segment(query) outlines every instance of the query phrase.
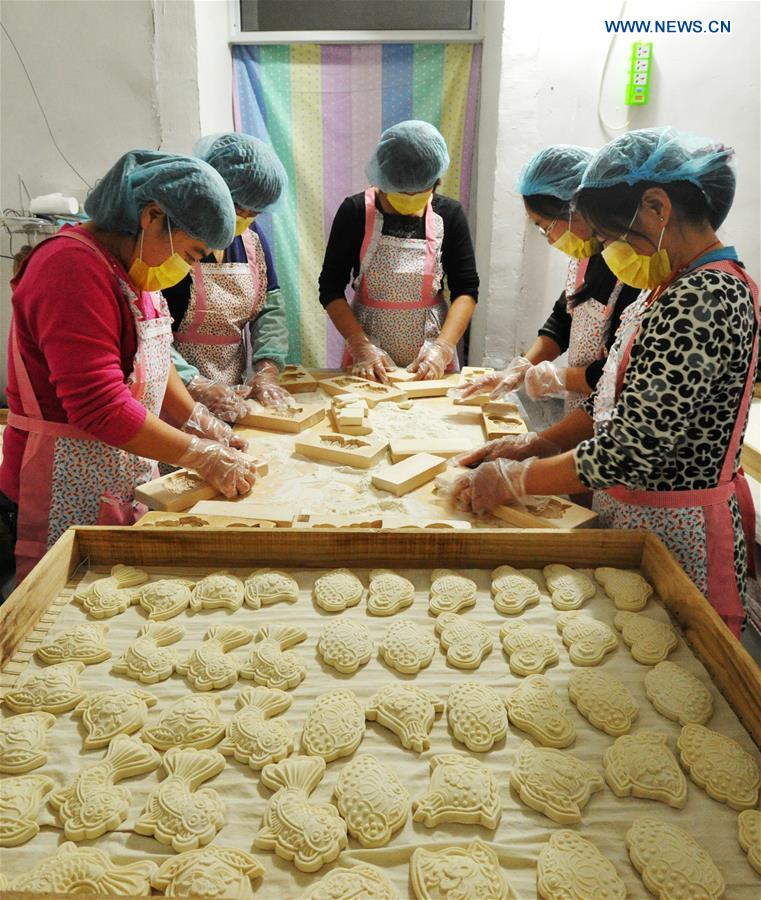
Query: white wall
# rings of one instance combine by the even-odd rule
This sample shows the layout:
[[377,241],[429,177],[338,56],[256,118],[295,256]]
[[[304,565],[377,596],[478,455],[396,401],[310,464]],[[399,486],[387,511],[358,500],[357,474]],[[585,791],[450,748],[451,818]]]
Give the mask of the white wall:
[[[517,175],[528,156],[545,145],[560,142],[599,146],[620,132],[606,134],[597,120],[597,94],[600,75],[610,39],[604,28],[604,19],[615,17],[621,5],[597,0],[565,4],[543,0],[506,0],[501,54],[484,52],[477,251],[483,286],[471,343],[471,362],[480,362],[486,333],[505,335],[515,351],[526,350],[563,286],[566,257],[548,249],[534,228],[528,228],[521,200],[513,191]],[[761,269],[759,241],[759,185],[761,132],[759,124],[759,4],[755,2],[627,2],[623,18],[731,20],[731,35],[653,35],[655,65],[649,106],[628,110],[622,103],[633,36],[618,36],[608,66],[602,105],[607,122],[619,126],[630,116],[630,128],[671,125],[713,137],[733,146],[737,151],[738,189],[733,208],[720,234],[726,243],[735,243],[752,276],[758,280]],[[484,139],[496,120],[496,164],[491,211],[481,194],[490,188],[489,150]],[[494,104],[494,66],[499,74],[499,94]],[[502,5],[500,0],[487,0],[487,8]]]
[[232,61],[228,43],[231,32],[231,25],[229,21],[229,5],[227,0],[195,0],[197,44],[198,85],[200,106],[200,125],[202,134],[233,131],[232,94]]

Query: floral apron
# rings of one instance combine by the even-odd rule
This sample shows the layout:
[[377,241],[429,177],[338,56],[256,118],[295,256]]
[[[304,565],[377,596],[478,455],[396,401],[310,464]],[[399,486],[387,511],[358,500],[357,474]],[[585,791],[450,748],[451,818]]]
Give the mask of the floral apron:
[[265,255],[258,236],[249,228],[241,234],[248,263],[196,263],[193,273],[190,303],[179,327],[174,334],[174,340],[186,361],[196,366],[205,377],[232,385],[242,383],[245,374],[246,358],[244,326],[260,312],[266,300],[268,279]]
[[[448,311],[448,306],[441,290],[443,275],[441,252],[443,237],[443,220],[433,211],[430,199],[425,210],[425,238],[403,238],[382,234],[383,215],[375,206],[375,188],[365,190],[365,232],[360,254],[360,271],[353,284],[355,292],[352,308],[355,316],[369,338],[387,352],[397,366],[406,366],[414,362],[424,341],[438,338]],[[459,364],[456,354],[446,371],[459,371]],[[351,355],[345,351],[342,363],[343,369],[351,366]]]
[[[44,420],[19,348],[15,327],[11,323],[11,352],[19,389],[22,414],[9,413],[8,425],[28,433],[19,475],[18,536],[16,546],[16,578],[19,583],[68,527],[78,524],[132,525],[147,509],[134,500],[134,487],[157,476],[157,463],[106,444],[70,424]],[[122,276],[116,263],[108,259],[95,242],[81,233],[60,232],[47,240],[66,239],[77,240],[94,251],[114,277],[134,316],[137,336],[137,349],[133,362],[133,369],[127,381],[132,396],[157,416],[161,412],[170,367],[171,317],[161,294],[150,294],[160,316],[153,319],[144,318],[133,289]]]
[[[749,368],[734,427],[721,470],[718,485],[709,489],[664,491],[632,490],[620,485],[595,493],[593,507],[599,514],[603,527],[649,529],[656,533],[673,553],[689,577],[704,594],[735,636],[739,636],[745,616],[735,569],[735,535],[730,499],[736,495],[751,564],[755,515],[749,488],[742,470],[733,471],[753,388],[758,340],[759,313],[758,288],[741,267],[719,250],[706,254],[691,267],[723,271],[738,276],[750,289],[753,296],[756,330]],[[612,413],[623,386],[632,348],[648,305],[648,296],[643,296],[626,309],[618,330],[616,343],[609,357],[597,388],[594,419],[597,432]]]

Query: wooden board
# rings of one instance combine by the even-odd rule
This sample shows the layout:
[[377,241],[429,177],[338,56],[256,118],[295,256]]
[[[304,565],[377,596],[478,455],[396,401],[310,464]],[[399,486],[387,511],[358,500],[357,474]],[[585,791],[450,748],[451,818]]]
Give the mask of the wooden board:
[[329,420],[334,430],[338,433],[354,436],[366,436],[373,433],[373,429],[366,418],[363,420],[363,424],[354,426],[346,425],[342,424],[339,420],[340,409],[338,409],[334,406],[331,406],[328,411]]
[[460,455],[474,449],[472,442],[454,438],[445,439],[392,439],[390,443],[391,460],[394,464],[420,453],[427,453],[447,459]]
[[[198,502],[220,496],[217,490],[205,481],[196,473],[185,469],[181,469],[141,485],[135,489],[135,499],[144,504],[150,509],[168,512],[183,512]],[[260,476],[265,476],[268,471],[268,463],[254,459]]]
[[339,463],[356,468],[367,469],[374,465],[385,451],[388,445],[387,441],[372,440],[372,438],[358,437],[327,432],[323,430],[316,430],[300,436],[296,441],[294,451],[312,459]]
[[405,382],[403,388],[407,398],[411,400],[432,397],[437,397],[446,396],[448,391],[458,385],[459,379],[446,378],[435,380],[418,380]]
[[398,368],[390,372],[387,372],[387,377],[392,384],[403,383],[414,381],[417,377],[416,373],[410,372],[404,368]]
[[446,460],[428,453],[419,453],[393,465],[381,472],[372,476],[372,483],[375,487],[389,492],[397,496],[402,496],[429,482],[446,468]]
[[240,520],[272,521],[279,527],[289,527],[298,513],[297,509],[282,503],[253,502],[243,497],[242,500],[233,502],[212,500],[199,502],[189,511],[190,514],[202,516],[217,516],[234,517]]
[[280,375],[280,385],[293,394],[317,391],[318,381],[304,368],[298,365],[286,365]]
[[399,387],[392,385],[385,385],[348,375],[342,375],[320,381],[320,387],[331,396],[348,393],[354,394],[365,400],[371,408],[381,402],[402,400],[406,399],[406,394]]
[[482,421],[485,435],[487,441],[494,440],[507,435],[519,434],[528,432],[528,428],[519,413],[513,413],[509,412],[505,415],[500,415],[488,414],[484,412]]
[[237,424],[242,426],[280,432],[299,433],[315,425],[325,418],[325,407],[320,403],[313,403],[293,406],[287,410],[280,411],[266,408],[253,409],[243,418],[238,420]]
[[455,406],[476,407],[483,407],[491,401],[491,392],[485,392],[483,393],[474,394],[467,397],[456,397],[452,399]]

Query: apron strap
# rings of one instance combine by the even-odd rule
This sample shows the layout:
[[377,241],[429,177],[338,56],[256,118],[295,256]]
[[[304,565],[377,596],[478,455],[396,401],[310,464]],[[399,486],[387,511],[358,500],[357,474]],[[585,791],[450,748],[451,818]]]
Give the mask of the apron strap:
[[353,283],[354,290],[359,292],[367,271],[375,256],[382,233],[383,217],[375,207],[375,189],[371,187],[364,192],[365,223],[363,240],[360,251],[360,270]]
[[[41,420],[42,414],[29,374],[20,352],[14,318],[12,318],[10,326],[10,336],[11,350],[15,372],[18,383],[21,406],[24,413],[34,419]],[[11,424],[9,413],[9,424]]]

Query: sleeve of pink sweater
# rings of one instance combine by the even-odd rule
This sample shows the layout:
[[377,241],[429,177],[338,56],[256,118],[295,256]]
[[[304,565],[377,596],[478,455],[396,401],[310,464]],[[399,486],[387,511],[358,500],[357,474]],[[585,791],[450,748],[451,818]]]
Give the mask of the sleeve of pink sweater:
[[[34,336],[49,370],[50,384],[65,412],[68,422],[109,444],[119,446],[133,438],[142,426],[147,414],[145,407],[133,398],[126,384],[122,364],[122,343],[125,339],[125,314],[130,315],[113,276],[89,249],[82,247],[68,247],[51,254],[38,269],[25,309],[30,335]],[[130,339],[134,343],[134,329],[130,329]]]

